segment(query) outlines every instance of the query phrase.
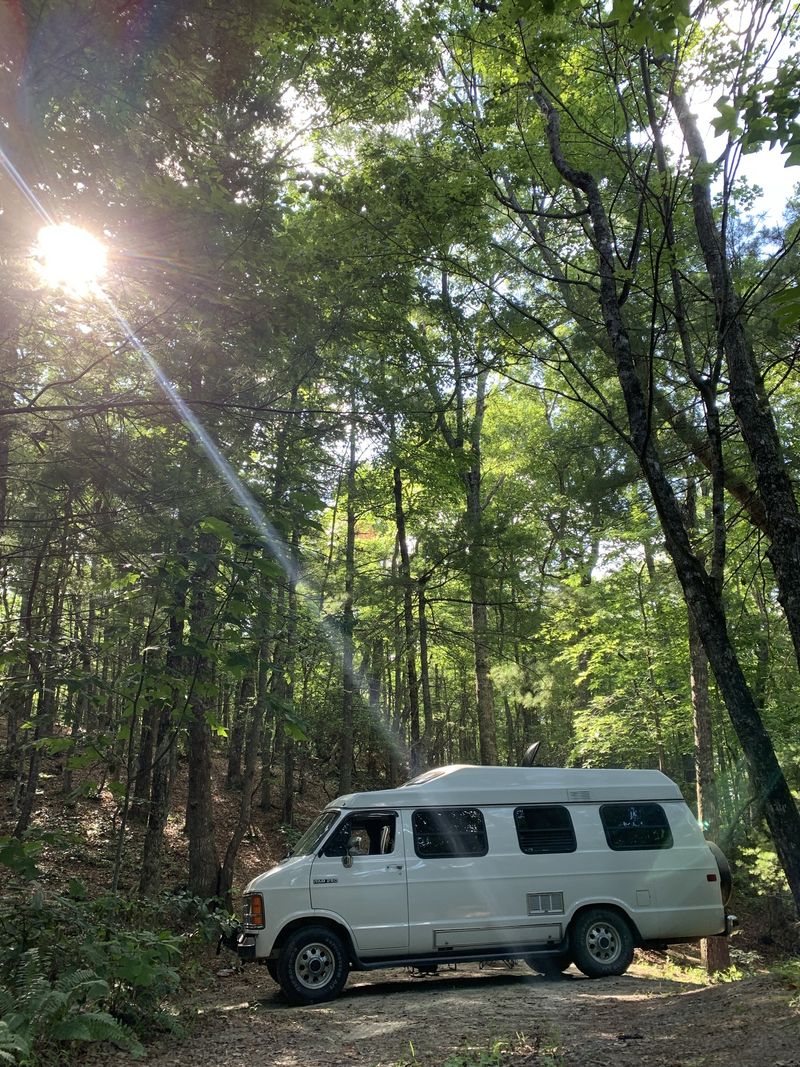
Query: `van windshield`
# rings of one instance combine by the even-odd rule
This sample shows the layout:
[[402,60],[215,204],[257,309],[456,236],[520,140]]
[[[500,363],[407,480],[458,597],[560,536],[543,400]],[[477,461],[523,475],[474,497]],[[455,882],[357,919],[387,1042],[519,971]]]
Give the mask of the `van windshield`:
[[326,810],[321,813],[299,839],[289,855],[296,856],[309,855],[315,851],[341,814],[338,810]]

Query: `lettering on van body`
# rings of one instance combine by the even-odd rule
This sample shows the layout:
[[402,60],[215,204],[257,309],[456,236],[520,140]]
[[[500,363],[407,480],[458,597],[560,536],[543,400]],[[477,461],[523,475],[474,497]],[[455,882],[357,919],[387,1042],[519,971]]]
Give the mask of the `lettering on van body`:
[[317,878],[313,879],[313,884],[317,885],[326,884],[334,884],[338,883],[338,878],[332,877],[327,877],[323,878]]

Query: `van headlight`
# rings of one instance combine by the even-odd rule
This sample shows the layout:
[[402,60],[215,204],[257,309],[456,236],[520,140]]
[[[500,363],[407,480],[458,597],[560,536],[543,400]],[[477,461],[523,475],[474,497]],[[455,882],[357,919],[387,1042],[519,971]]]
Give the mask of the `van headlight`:
[[242,921],[245,928],[250,928],[263,929],[265,926],[265,913],[263,895],[259,893],[245,894],[243,902],[243,917]]

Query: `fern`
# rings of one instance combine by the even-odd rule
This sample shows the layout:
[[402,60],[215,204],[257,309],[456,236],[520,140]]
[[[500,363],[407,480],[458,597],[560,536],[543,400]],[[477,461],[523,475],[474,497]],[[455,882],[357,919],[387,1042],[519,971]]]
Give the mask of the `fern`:
[[14,1032],[5,1020],[0,1020],[0,1062],[15,1064],[20,1059],[25,1059],[30,1056],[31,1045],[22,1034]]
[[53,984],[43,972],[50,961],[37,949],[30,949],[19,957],[11,987],[0,987],[0,1005],[4,1018],[0,1025],[0,1063],[36,1064],[36,1046],[57,1042],[90,1042],[108,1040],[138,1055],[144,1050],[135,1034],[105,1011],[92,1010],[91,1006],[108,999],[111,993],[110,985],[93,971],[81,969],[61,975]]
[[55,982],[55,989],[66,994],[71,998],[82,997],[85,1002],[92,1003],[99,1001],[109,996],[111,991],[108,983],[91,970],[83,969],[62,976]]
[[110,1041],[138,1055],[144,1052],[143,1047],[132,1031],[105,1012],[84,1012],[69,1015],[51,1028],[49,1034],[50,1040],[63,1041],[81,1041],[85,1042]]

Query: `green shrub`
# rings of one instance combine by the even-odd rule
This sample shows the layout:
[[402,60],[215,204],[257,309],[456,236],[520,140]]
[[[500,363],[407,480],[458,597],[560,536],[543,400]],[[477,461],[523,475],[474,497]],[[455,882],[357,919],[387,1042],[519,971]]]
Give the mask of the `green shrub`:
[[[135,1052],[142,1048],[138,1039],[159,1029],[176,1030],[179,1021],[169,1002],[180,986],[189,943],[194,939],[209,940],[218,924],[205,904],[195,901],[144,903],[111,897],[87,900],[85,888],[76,882],[70,885],[70,895],[47,893],[39,887],[0,904],[0,1062],[32,1066],[65,1062],[77,1043],[108,1040]],[[149,926],[169,925],[172,929],[153,929]]]
[[135,1034],[101,1006],[112,993],[109,984],[91,970],[70,970],[54,980],[50,977],[53,963],[35,948],[25,952],[17,959],[11,981],[0,985],[0,1060],[11,1064],[32,1065],[49,1061],[64,1062],[59,1050],[74,1042],[109,1040],[137,1054],[143,1050]]

